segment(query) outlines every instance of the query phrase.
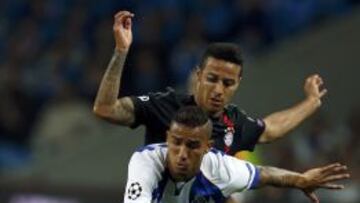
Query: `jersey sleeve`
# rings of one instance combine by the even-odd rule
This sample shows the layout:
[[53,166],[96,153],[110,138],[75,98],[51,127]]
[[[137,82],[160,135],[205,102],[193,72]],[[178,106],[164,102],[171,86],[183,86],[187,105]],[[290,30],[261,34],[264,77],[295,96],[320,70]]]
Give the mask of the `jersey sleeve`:
[[216,159],[217,159],[215,166],[212,172],[214,177],[218,177],[214,179],[218,181],[217,185],[222,186],[222,190],[225,197],[229,196],[235,192],[239,192],[256,188],[258,186],[260,178],[260,170],[254,165],[249,162],[237,159],[231,156],[218,154]]
[[261,119],[256,119],[249,116],[244,112],[239,110],[239,114],[236,120],[235,127],[237,131],[240,131],[241,137],[240,146],[239,146],[237,151],[243,151],[241,150],[249,151],[253,151],[260,137],[260,136],[264,131],[266,126],[265,125],[264,121]]
[[135,122],[129,127],[135,128],[141,125],[151,125],[151,122],[158,121],[160,117],[165,119],[169,115],[169,111],[173,110],[173,106],[177,104],[175,92],[172,88],[167,88],[167,91],[163,92],[150,93],[146,95],[138,96],[134,96],[130,97],[133,102],[134,106]]
[[124,203],[151,203],[152,199],[152,193],[156,186],[158,174],[155,165],[152,160],[148,157],[146,153],[142,152],[135,152],[131,158],[128,167],[128,177],[124,197]]

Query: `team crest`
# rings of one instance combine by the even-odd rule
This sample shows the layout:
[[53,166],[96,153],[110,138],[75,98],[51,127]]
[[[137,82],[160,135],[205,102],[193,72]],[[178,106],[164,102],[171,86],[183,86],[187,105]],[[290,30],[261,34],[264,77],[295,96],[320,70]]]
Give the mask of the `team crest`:
[[227,147],[230,147],[232,145],[234,137],[235,129],[232,127],[227,127],[225,130],[224,142]]

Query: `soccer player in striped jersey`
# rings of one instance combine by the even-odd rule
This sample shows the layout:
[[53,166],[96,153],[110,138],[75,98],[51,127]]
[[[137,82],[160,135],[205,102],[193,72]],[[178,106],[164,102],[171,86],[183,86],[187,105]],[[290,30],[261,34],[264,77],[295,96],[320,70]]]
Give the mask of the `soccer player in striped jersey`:
[[314,203],[320,202],[314,192],[317,188],[336,189],[341,189],[345,186],[332,183],[337,180],[345,179],[349,177],[346,166],[337,163],[309,170],[303,173],[298,173],[274,167],[256,166],[248,162],[237,159],[213,148],[211,139],[212,125],[211,121],[203,110],[195,106],[188,106],[180,109],[175,115],[167,132],[167,143],[149,145],[139,149],[134,153],[129,163],[127,184],[124,199],[124,203],[224,203],[231,194],[268,185],[280,187],[289,187],[301,189]]

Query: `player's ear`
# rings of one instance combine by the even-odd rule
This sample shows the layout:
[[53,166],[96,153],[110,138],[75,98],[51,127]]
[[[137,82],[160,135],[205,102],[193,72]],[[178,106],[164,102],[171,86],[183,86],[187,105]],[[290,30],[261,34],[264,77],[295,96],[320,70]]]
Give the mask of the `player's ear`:
[[170,133],[168,129],[166,132],[166,141],[168,144],[169,140],[170,134],[169,136]]
[[197,74],[196,75],[197,80],[200,80],[202,72],[202,68],[201,70],[200,66],[197,65],[195,71],[193,71]]
[[190,76],[188,80],[188,88],[189,94],[195,94],[197,90],[197,81],[199,81],[198,70],[199,69],[197,65],[196,69],[192,70],[190,74]]
[[239,82],[239,84],[242,80],[242,76],[239,76],[238,80]]

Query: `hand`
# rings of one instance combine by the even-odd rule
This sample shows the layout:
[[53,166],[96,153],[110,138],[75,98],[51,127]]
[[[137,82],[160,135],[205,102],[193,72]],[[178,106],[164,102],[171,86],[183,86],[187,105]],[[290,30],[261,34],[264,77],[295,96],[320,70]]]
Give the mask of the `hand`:
[[317,74],[313,74],[315,75],[311,75],[305,80],[304,89],[305,93],[307,97],[307,99],[309,99],[317,101],[319,106],[321,105],[321,98],[327,93],[327,89],[321,89],[321,87],[323,84],[323,79]]
[[119,12],[115,14],[114,19],[113,31],[116,44],[116,50],[123,53],[128,51],[130,46],[132,42],[132,19],[134,16],[134,14],[128,11],[119,11]]
[[302,174],[302,175],[304,179],[298,183],[297,187],[301,189],[302,189],[305,194],[305,195],[309,197],[313,203],[319,203],[319,200],[314,192],[315,190],[320,188],[331,189],[343,189],[345,185],[341,185],[332,183],[334,181],[346,179],[350,177],[350,175],[347,171],[347,167],[338,163],[334,163],[336,164],[332,164],[322,167],[311,169]]

